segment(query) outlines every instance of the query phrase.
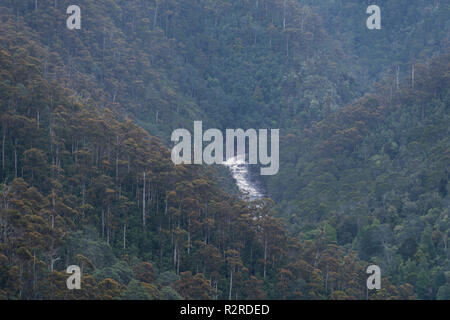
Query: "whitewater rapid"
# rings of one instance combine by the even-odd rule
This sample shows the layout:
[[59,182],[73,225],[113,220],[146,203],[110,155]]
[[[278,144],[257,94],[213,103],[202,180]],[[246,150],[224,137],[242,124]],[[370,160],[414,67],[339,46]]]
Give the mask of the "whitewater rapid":
[[246,164],[244,160],[240,160],[237,156],[227,159],[223,164],[228,167],[231,173],[233,178],[234,178],[239,189],[244,196],[248,196],[252,200],[260,199],[265,197],[264,193],[261,187],[251,180],[248,164]]

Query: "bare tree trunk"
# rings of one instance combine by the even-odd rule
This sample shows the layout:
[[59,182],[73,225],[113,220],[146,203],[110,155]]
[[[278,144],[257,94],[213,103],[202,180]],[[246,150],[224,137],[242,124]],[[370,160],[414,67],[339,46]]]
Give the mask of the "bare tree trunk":
[[116,173],[115,171],[116,175],[116,187],[118,184],[118,169],[119,153],[119,138],[120,137],[116,136],[116,143],[117,147],[116,154]]
[[286,56],[289,57],[289,37],[290,36],[286,35]]
[[267,258],[267,239],[265,239],[264,242],[264,268],[263,277],[264,279],[266,278],[266,274]]
[[15,143],[14,151],[14,155],[15,171],[15,178],[19,177],[18,176],[18,172],[17,157],[17,147]]
[[110,207],[108,204],[106,219],[106,224],[107,242],[108,246],[110,243],[110,229],[109,225],[108,221],[109,223],[110,211]]
[[85,197],[85,183],[83,180],[82,191],[82,215],[84,218],[84,213]]
[[156,189],[156,215],[160,214],[159,213],[159,201],[158,192]]
[[51,229],[54,229],[54,218],[56,213],[55,206],[56,205],[55,200],[55,194],[53,189],[52,191],[52,208],[51,225]]
[[233,277],[233,272],[231,267],[230,269],[230,281],[229,296],[229,300],[233,299],[232,298],[232,293]]
[[36,255],[34,250],[33,252],[33,291],[37,290],[36,289],[37,283],[36,266]]
[[190,227],[188,227],[188,254],[190,254],[191,239],[190,232]]
[[146,173],[144,169],[143,178],[143,200],[142,198],[143,207],[142,216],[143,226],[145,229],[146,223],[145,209],[146,207],[146,192],[145,194],[146,186]]
[[155,29],[157,25],[158,11],[159,6],[157,2],[154,15],[153,27],[153,31]]
[[102,207],[102,212],[101,216],[102,220],[102,239],[104,239],[104,231],[105,223],[104,214],[104,210]]
[[176,268],[177,260],[177,244],[175,244],[174,251],[174,268]]
[[125,251],[126,247],[126,224],[124,224],[123,229],[123,248]]
[[177,250],[177,256],[178,254],[177,263],[177,270],[176,274],[179,275],[180,273],[180,250]]
[[3,124],[3,129],[2,146],[2,170],[4,173],[5,167],[5,150],[6,132],[6,121],[4,121]]

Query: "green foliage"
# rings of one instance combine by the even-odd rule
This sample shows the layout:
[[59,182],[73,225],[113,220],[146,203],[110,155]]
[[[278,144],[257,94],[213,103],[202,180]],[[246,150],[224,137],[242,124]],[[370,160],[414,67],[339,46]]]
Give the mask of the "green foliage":
[[123,294],[121,299],[128,300],[150,300],[150,295],[146,292],[145,288],[141,285],[141,283],[135,280],[132,280],[128,285],[126,290]]
[[[417,63],[413,87],[410,79],[404,79],[397,90],[392,77],[388,76],[379,84],[376,92],[361,99],[297,133],[289,135],[282,143],[281,148],[299,156],[281,158],[280,175],[267,179],[268,192],[279,203],[278,212],[293,224],[290,228],[307,240],[319,233],[323,225],[336,226],[338,244],[357,249],[360,259],[379,263],[385,272],[392,276],[393,285],[399,285],[405,282],[415,285],[416,295],[422,299],[435,299],[442,282],[434,282],[433,277],[439,270],[448,268],[448,200],[447,186],[450,179],[448,151],[450,147],[448,130],[450,121],[449,108],[450,103],[448,70],[450,66],[448,53],[430,60],[426,65]],[[279,188],[286,184],[289,188]]]
[[[0,5],[0,127],[2,150],[0,198],[0,299],[366,299],[365,268],[370,261],[381,264],[384,273],[383,290],[370,295],[370,299],[448,299],[449,174],[449,57],[445,51],[448,5],[441,1],[379,1],[383,8],[383,31],[375,33],[365,29],[365,5],[359,1],[297,1],[293,0],[215,1],[79,1],[84,13],[81,32],[67,30],[64,19],[69,1],[21,1],[5,0]],[[222,179],[227,175],[196,166],[173,166],[166,143],[173,128],[189,128],[199,118],[209,127],[282,127],[280,174],[264,181],[271,198],[249,203],[223,191],[221,185],[234,192]],[[65,286],[67,265],[78,264],[83,268],[82,290],[70,292]],[[356,100],[377,79],[373,93]],[[419,62],[433,53],[441,53],[428,62]],[[400,83],[396,71],[407,80]]]

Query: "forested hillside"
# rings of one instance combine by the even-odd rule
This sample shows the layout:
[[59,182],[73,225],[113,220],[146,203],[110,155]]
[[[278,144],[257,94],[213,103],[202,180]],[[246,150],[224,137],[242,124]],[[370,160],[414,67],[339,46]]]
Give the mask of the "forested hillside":
[[[285,137],[282,143],[283,155],[279,174],[267,182],[269,192],[280,205],[280,212],[289,222],[289,229],[303,238],[312,239],[323,229],[327,230],[331,239],[339,245],[357,250],[361,258],[375,262],[394,275],[399,282],[407,280],[415,284],[420,298],[427,299],[439,297],[448,298],[448,277],[449,263],[448,240],[449,235],[450,125],[449,109],[450,105],[449,84],[450,61],[448,53],[425,64],[416,64],[416,79],[406,79],[397,90],[394,79],[388,77],[379,87],[377,93],[368,95],[321,121]],[[289,187],[281,189],[282,184]]]
[[[0,0],[0,132],[2,137],[0,207],[0,299],[450,299],[449,236],[450,127],[449,110],[449,5],[444,1],[375,1],[383,8],[383,30],[370,31],[365,27],[366,1],[228,0],[129,0],[77,0],[82,12],[82,30],[68,30],[66,8],[74,2],[65,0]],[[207,128],[281,128],[280,174],[263,180],[269,199],[250,202],[226,193],[215,168],[190,165],[174,166],[170,157],[170,133],[177,128],[191,129],[194,120],[202,120]],[[367,291],[367,265],[379,264],[384,272],[382,290]],[[82,266],[82,290],[66,290],[66,267],[73,264]]]
[[[208,125],[220,128],[237,127],[265,127],[275,125],[283,128],[292,124],[321,118],[324,114],[357,98],[361,93],[350,71],[346,67],[351,62],[339,45],[328,36],[318,13],[294,0],[244,1],[155,1],[79,1],[83,16],[83,27],[77,33],[65,27],[65,11],[70,1],[38,0],[21,1],[5,0],[3,4],[12,19],[22,24],[19,32],[33,33],[34,37],[46,47],[48,52],[44,62],[60,65],[67,87],[75,89],[80,98],[95,99],[96,103],[112,105],[122,113],[136,118],[143,127],[169,141],[170,133],[175,128],[192,126],[192,120],[202,119]],[[60,60],[54,61],[56,53]]]
[[[13,20],[4,20],[1,29],[1,93],[2,171],[4,183],[1,188],[0,294],[3,299],[125,299],[302,298],[362,299],[366,295],[364,271],[365,263],[359,260],[351,250],[343,250],[328,240],[324,232],[312,241],[301,241],[288,235],[282,221],[273,216],[273,204],[269,199],[248,203],[220,192],[207,171],[194,166],[174,166],[170,160],[169,152],[159,141],[128,120],[121,122],[112,110],[80,102],[72,91],[44,78],[45,49],[22,34],[16,33]],[[74,262],[83,268],[82,290],[70,291],[65,287],[65,267]],[[411,284],[388,285],[372,298],[411,298],[414,294]]]
[[[358,78],[365,86],[369,86],[376,80],[380,80],[386,72],[404,77],[410,75],[413,64],[425,60],[433,55],[445,53],[448,44],[445,40],[449,40],[450,19],[449,21],[450,4],[444,0],[398,0],[394,1],[386,0],[363,1],[357,0],[306,0],[301,2],[310,5],[321,13],[324,18],[325,28],[333,38],[338,39],[347,53],[351,56],[354,63],[353,67]],[[377,4],[381,10],[381,29],[375,32],[366,28],[364,18],[361,14],[366,11],[367,5]]]

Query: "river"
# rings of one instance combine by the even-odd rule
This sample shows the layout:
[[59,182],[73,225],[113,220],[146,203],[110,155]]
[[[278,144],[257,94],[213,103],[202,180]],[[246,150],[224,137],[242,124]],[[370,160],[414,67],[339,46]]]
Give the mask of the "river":
[[249,169],[249,165],[245,163],[245,161],[237,159],[239,157],[233,157],[228,159],[223,164],[228,167],[239,189],[244,196],[247,195],[252,200],[260,199],[265,197],[264,191],[262,187],[257,184],[251,177]]

